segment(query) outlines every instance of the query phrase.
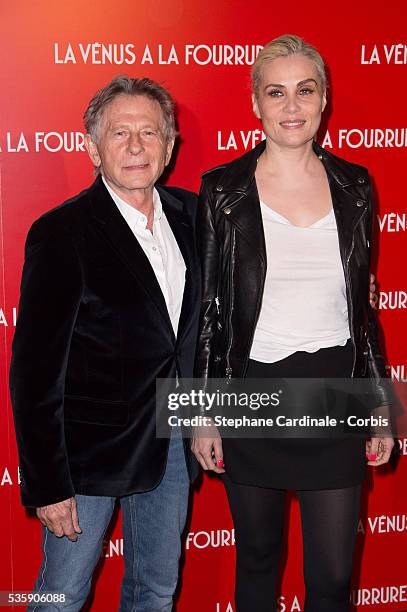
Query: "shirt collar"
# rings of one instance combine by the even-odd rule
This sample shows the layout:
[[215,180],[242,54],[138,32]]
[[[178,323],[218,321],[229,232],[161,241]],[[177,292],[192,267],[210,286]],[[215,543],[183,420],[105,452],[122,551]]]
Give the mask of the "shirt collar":
[[[127,222],[131,227],[140,227],[145,229],[147,225],[147,217],[137,209],[127,203],[113,190],[102,175],[102,180],[105,186],[119,210]],[[161,200],[158,191],[154,188],[153,193],[154,223],[161,220],[163,212]]]

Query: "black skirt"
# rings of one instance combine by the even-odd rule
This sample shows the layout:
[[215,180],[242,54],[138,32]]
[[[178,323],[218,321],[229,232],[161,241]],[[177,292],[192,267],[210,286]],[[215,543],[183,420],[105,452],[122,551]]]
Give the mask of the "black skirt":
[[[223,438],[223,444],[225,468],[228,476],[235,483],[269,488],[303,490],[315,490],[345,488],[360,484],[365,474],[365,439],[361,438],[342,437],[325,439],[281,438],[239,439],[235,438]],[[336,347],[321,349],[314,353],[297,352],[284,359],[274,363],[262,363],[250,359],[247,374],[247,378],[349,378],[352,370],[353,350],[350,341],[343,347]]]

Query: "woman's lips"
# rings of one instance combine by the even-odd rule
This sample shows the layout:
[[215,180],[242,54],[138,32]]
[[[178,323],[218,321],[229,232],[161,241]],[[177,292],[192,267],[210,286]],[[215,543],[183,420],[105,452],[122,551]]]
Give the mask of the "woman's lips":
[[305,120],[288,120],[290,121],[286,121],[280,122],[280,125],[285,129],[297,129],[302,127],[306,122]]

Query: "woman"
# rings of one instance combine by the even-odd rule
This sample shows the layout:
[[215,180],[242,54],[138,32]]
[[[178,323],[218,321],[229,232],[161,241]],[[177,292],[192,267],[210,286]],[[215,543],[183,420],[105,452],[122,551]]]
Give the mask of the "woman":
[[[326,103],[327,87],[324,62],[316,49],[296,36],[285,35],[272,41],[260,53],[252,70],[253,112],[262,122],[267,139],[241,158],[205,173],[202,184],[197,228],[201,250],[204,282],[201,332],[198,347],[196,376],[205,379],[209,377],[247,378],[310,377],[342,378],[372,376],[379,406],[387,403],[386,393],[379,379],[386,376],[374,319],[367,298],[368,294],[372,205],[370,181],[366,169],[338,158],[319,147],[314,141]],[[326,440],[224,439],[223,443],[216,428],[195,431],[192,448],[203,469],[222,473],[236,529],[236,605],[239,612],[259,612],[275,610],[277,573],[281,551],[285,490],[297,490],[300,503],[304,547],[305,609],[310,612],[336,612],[348,610],[349,585],[359,510],[360,485],[365,473],[366,453],[369,465],[378,466],[388,461],[393,444],[391,436],[382,435],[367,442],[359,437]]]

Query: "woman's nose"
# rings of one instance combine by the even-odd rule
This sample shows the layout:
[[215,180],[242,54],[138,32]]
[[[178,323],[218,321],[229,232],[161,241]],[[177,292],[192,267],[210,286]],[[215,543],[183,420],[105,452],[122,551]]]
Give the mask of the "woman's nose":
[[286,97],[284,110],[289,113],[292,114],[298,111],[300,107],[298,99],[296,95],[287,95]]

